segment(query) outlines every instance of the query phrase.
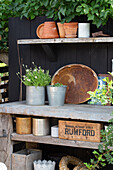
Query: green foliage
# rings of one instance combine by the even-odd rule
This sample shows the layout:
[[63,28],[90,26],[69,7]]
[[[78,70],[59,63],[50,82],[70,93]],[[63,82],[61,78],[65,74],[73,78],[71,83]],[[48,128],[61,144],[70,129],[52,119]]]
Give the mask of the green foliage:
[[[41,0],[43,1],[37,0],[38,1],[32,0],[27,0],[27,2],[23,5],[21,9],[22,11],[21,15],[22,17],[24,16],[29,19],[33,19],[37,16],[41,15],[45,15],[50,18],[54,18],[54,20],[60,19],[59,20],[62,22],[70,22],[75,16],[86,15],[89,21],[90,20],[94,22],[92,23],[97,25],[95,26],[99,27],[101,24],[105,25],[109,17],[113,18],[113,1],[111,0],[75,0],[77,1],[73,0]],[[20,6],[17,5],[16,11],[18,12],[18,8],[20,11]]]
[[26,0],[0,0],[0,34],[2,37],[2,41],[0,41],[0,51],[6,51],[8,48],[8,18],[11,17],[20,17],[20,18],[24,17],[28,19],[33,19],[37,16],[45,15],[49,18],[54,18],[54,20],[55,20],[59,19],[62,23],[65,22],[69,22],[74,18],[77,16],[85,15],[89,21],[90,21],[98,27],[102,24],[105,25],[109,18],[113,18],[113,0],[75,0]]
[[11,0],[0,0],[0,34],[2,38],[2,40],[0,42],[0,51],[5,50],[7,50],[8,45],[7,41],[8,43],[7,38],[8,40],[8,19],[11,15],[11,11],[9,10],[9,6],[11,2],[9,1]]
[[31,68],[29,69],[26,64],[25,67],[23,64],[23,66],[25,70],[25,75],[21,75],[18,71],[17,75],[26,86],[45,86],[49,85],[49,84],[51,81],[51,76],[49,75],[49,71],[48,69],[45,73],[44,71],[41,67],[37,67],[33,62],[34,68],[34,69]]
[[[100,102],[101,102],[102,105],[107,105],[105,104],[112,103],[113,105],[113,100],[112,96],[113,92],[113,82],[111,79],[110,81],[108,77],[107,77],[102,80],[106,82],[106,85],[104,85],[98,89],[97,88],[94,92],[90,91],[87,93],[91,96],[89,97],[95,101],[96,99],[97,103]],[[111,76],[113,76],[111,73],[110,72]]]
[[[106,163],[111,164],[113,164],[113,149],[109,148],[112,147],[113,147],[113,132],[112,134],[113,130],[113,119],[112,119],[108,122],[110,123],[106,130],[103,130],[101,131],[102,141],[104,143],[100,144],[99,143],[98,150],[98,151],[95,150],[93,151],[94,159],[92,159],[91,158],[90,163],[85,163],[85,164],[87,168],[87,169],[91,170],[100,169],[101,167],[105,167],[106,165]],[[113,113],[112,114],[113,116]]]
[[58,87],[65,86],[61,83],[54,83],[56,84],[50,86],[54,87]]
[[[109,120],[109,126],[107,126],[107,129],[103,130],[101,130],[102,144],[99,144],[98,149],[98,151],[94,150],[93,152],[94,156],[94,159],[92,159],[91,158],[90,163],[85,163],[87,169],[91,170],[100,169],[102,167],[106,166],[106,163],[111,164],[113,164],[113,149],[110,148],[113,148],[113,118]],[[104,81],[108,84],[104,86],[99,91],[95,90],[94,92],[89,92],[90,96],[90,98],[96,98],[96,99],[101,101],[101,104],[105,105],[105,104],[109,103],[113,103],[112,95],[113,91],[113,83],[112,79],[110,82],[109,78],[104,78]],[[112,75],[113,77],[113,73],[108,73]],[[113,113],[112,114],[113,116]]]

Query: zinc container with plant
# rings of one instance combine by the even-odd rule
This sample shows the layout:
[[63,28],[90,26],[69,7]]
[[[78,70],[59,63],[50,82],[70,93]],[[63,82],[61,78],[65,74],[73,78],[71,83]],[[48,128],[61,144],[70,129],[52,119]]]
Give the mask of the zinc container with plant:
[[25,75],[22,75],[18,72],[17,74],[20,79],[26,87],[26,104],[33,105],[44,105],[45,101],[45,86],[49,85],[49,84],[51,81],[51,76],[49,74],[49,70],[44,71],[41,67],[37,67],[33,62],[34,68],[32,69],[33,68],[28,68],[28,66],[27,65],[23,65],[23,66],[25,70]]
[[67,86],[60,83],[54,83],[56,84],[47,86],[47,90],[48,100],[50,106],[63,106],[65,101],[66,91]]

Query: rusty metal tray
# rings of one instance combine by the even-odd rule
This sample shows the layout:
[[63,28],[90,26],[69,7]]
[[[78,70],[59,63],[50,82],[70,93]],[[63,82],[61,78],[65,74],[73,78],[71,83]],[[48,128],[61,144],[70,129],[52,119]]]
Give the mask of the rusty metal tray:
[[53,85],[54,84],[58,82],[63,84],[66,85],[67,85],[66,96],[65,103],[76,104],[82,103],[88,100],[89,96],[88,91],[94,91],[98,86],[98,78],[96,74],[90,67],[80,64],[69,64],[71,65],[67,65],[61,68],[53,75],[51,84]]

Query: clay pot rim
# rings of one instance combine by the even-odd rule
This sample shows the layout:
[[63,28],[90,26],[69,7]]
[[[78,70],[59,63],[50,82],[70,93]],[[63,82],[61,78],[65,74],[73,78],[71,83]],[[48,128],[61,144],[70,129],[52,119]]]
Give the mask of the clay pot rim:
[[72,22],[68,23],[64,23],[65,26],[74,25],[78,25],[78,22]]
[[40,34],[40,30],[44,28],[44,23],[41,24],[37,27],[36,32],[37,36],[40,38],[43,36],[41,35]]
[[56,22],[54,21],[45,21],[44,24],[46,23],[49,24],[47,23],[52,24],[56,24]]

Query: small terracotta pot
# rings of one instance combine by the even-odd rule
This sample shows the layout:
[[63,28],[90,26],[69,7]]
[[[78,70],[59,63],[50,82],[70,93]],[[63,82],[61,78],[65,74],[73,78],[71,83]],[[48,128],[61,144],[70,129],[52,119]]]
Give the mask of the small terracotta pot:
[[41,38],[46,38],[44,39],[49,38],[59,38],[58,32],[57,29],[56,24],[53,20],[52,22],[45,22],[44,24],[42,36]]
[[41,24],[37,27],[36,32],[37,35],[40,39],[42,37],[43,33],[44,24],[45,23]]
[[64,24],[62,24],[59,22],[57,23],[59,32],[60,38],[64,38],[65,37]]
[[69,38],[73,38],[77,36],[77,32],[78,24],[77,22],[73,22],[69,23],[64,23],[64,25],[65,37]]

